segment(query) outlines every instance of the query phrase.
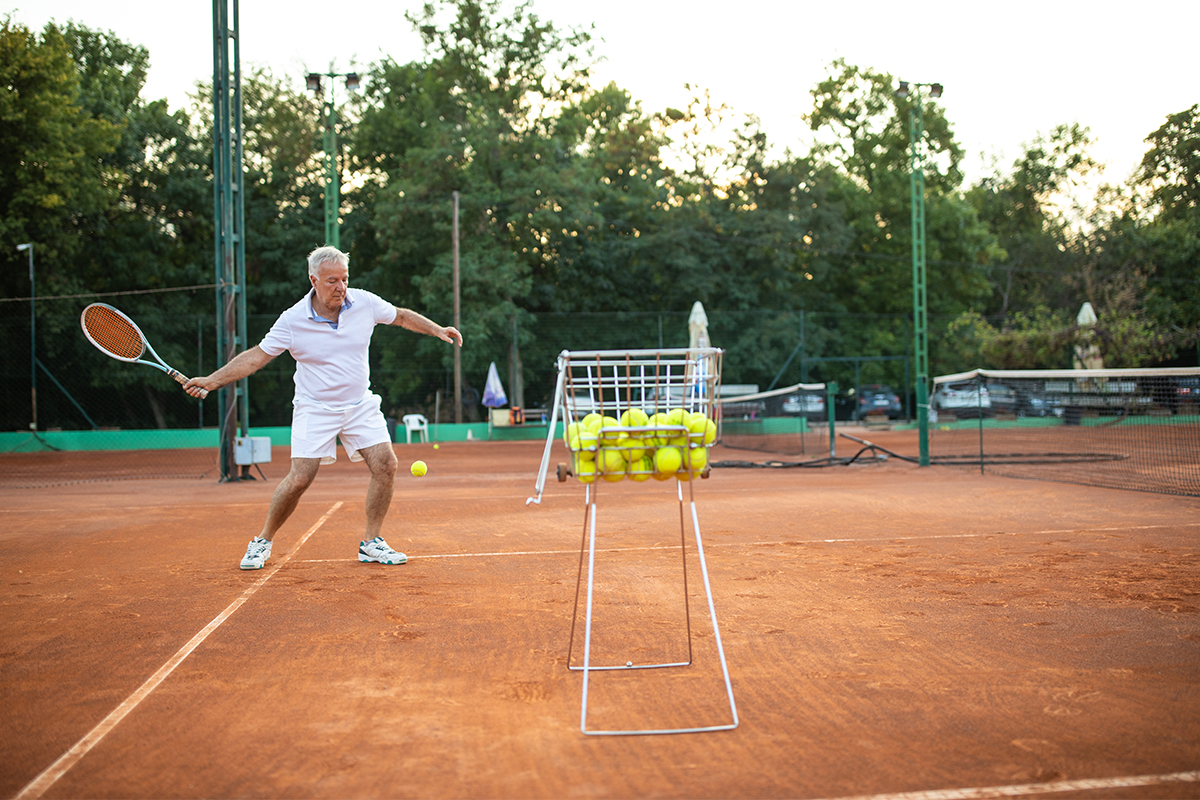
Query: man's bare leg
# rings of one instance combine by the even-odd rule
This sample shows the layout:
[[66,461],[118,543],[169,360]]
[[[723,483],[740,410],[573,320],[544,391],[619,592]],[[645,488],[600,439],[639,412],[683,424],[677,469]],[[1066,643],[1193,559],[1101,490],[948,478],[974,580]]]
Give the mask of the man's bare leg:
[[278,530],[286,521],[294,511],[300,498],[311,484],[320,466],[320,458],[292,458],[291,468],[288,474],[274,491],[260,538],[270,541]]
[[382,525],[392,501],[398,461],[391,443],[381,443],[364,449],[360,451],[371,473],[371,479],[366,496],[366,529],[364,540],[369,541],[381,535]]

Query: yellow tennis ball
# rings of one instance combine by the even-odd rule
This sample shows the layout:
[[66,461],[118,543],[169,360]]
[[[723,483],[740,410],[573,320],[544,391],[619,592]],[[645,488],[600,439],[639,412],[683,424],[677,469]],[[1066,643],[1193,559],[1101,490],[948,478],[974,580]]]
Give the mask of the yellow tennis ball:
[[640,460],[646,453],[644,442],[640,435],[633,435],[626,433],[621,433],[616,444],[624,452],[626,460],[630,463]]
[[418,477],[424,476],[427,472],[427,464],[423,461],[419,460],[412,463],[410,470],[413,476]]
[[601,449],[598,459],[602,472],[606,475],[619,473],[623,475],[626,469],[626,460],[622,451],[617,449],[605,447]]
[[595,460],[590,460],[576,459],[574,474],[581,483],[590,483],[594,482],[596,473],[596,464]]
[[717,436],[717,424],[712,420],[707,420],[703,437],[703,442],[705,445],[712,444],[715,440]]
[[661,447],[656,452],[654,456],[654,460],[656,472],[669,475],[677,472],[682,467],[682,455],[680,449],[676,447]]
[[623,412],[620,418],[621,425],[625,427],[642,427],[648,424],[649,420],[648,416],[643,410],[636,408],[631,408]]
[[695,472],[702,472],[707,464],[708,458],[708,453],[706,448],[702,447],[696,447],[688,450],[688,460],[689,468]]
[[435,443],[433,446],[433,449],[438,450],[436,449],[440,449],[440,445]]
[[577,439],[572,445],[572,449],[577,449],[588,454],[584,457],[593,458],[598,446],[598,437],[596,433],[586,430],[582,430],[578,435]]
[[646,481],[655,473],[655,467],[653,459],[649,456],[645,456],[630,463],[629,476],[633,481]]
[[667,424],[672,425],[685,425],[685,415],[687,412],[682,408],[671,409],[666,415],[667,419]]
[[619,435],[618,431],[610,430],[621,426],[619,421],[613,417],[603,416],[600,428],[598,432],[603,443],[606,442],[615,441]]
[[564,431],[564,440],[569,443],[577,436],[581,429],[581,423],[577,422],[571,422]]

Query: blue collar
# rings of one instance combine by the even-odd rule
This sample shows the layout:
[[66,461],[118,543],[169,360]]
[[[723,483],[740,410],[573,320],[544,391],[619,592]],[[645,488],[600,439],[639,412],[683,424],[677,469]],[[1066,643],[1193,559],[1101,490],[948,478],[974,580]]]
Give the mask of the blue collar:
[[[307,300],[309,316],[311,320],[328,323],[334,331],[338,329],[338,321],[327,319],[316,314],[313,305],[313,299],[315,295],[315,288],[310,290],[307,296]],[[353,303],[347,290],[339,315],[344,312],[352,307]]]

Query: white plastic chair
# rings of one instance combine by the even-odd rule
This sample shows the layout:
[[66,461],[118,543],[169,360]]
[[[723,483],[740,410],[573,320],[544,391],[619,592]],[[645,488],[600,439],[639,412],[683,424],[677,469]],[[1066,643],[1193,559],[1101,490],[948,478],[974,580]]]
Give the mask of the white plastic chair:
[[412,443],[412,436],[414,431],[418,432],[419,441],[428,442],[428,422],[427,418],[419,414],[409,414],[402,417],[402,421],[405,426],[407,443]]

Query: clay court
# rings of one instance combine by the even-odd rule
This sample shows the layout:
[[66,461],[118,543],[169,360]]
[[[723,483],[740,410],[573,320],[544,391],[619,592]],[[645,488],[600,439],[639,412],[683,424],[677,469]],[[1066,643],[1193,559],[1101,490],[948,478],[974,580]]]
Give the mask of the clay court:
[[[421,457],[431,468],[421,480],[403,473],[384,535],[411,560],[395,567],[357,563],[367,470],[344,459],[324,469],[281,534],[265,570],[245,573],[236,567],[286,466],[287,448],[277,448],[264,480],[221,486],[212,477],[87,480],[99,463],[129,454],[31,454],[0,457],[0,474],[41,476],[40,489],[1,484],[0,795],[57,798],[828,798],[859,796],[1200,798],[1200,499],[1009,478],[960,467],[921,468],[898,460],[819,469],[721,469],[692,485],[740,725],[733,731],[662,736],[592,737],[580,732],[581,675],[567,668],[584,518],[584,486],[549,480],[542,504],[530,506],[542,442],[399,445],[402,468]],[[599,484],[595,659],[653,658],[686,650],[676,483]],[[687,550],[694,658],[691,667],[593,674],[590,712],[598,725],[722,724],[730,717],[689,531]],[[915,433],[883,432],[868,437],[900,453],[915,453]],[[711,459],[762,461],[765,455],[717,447]]]

